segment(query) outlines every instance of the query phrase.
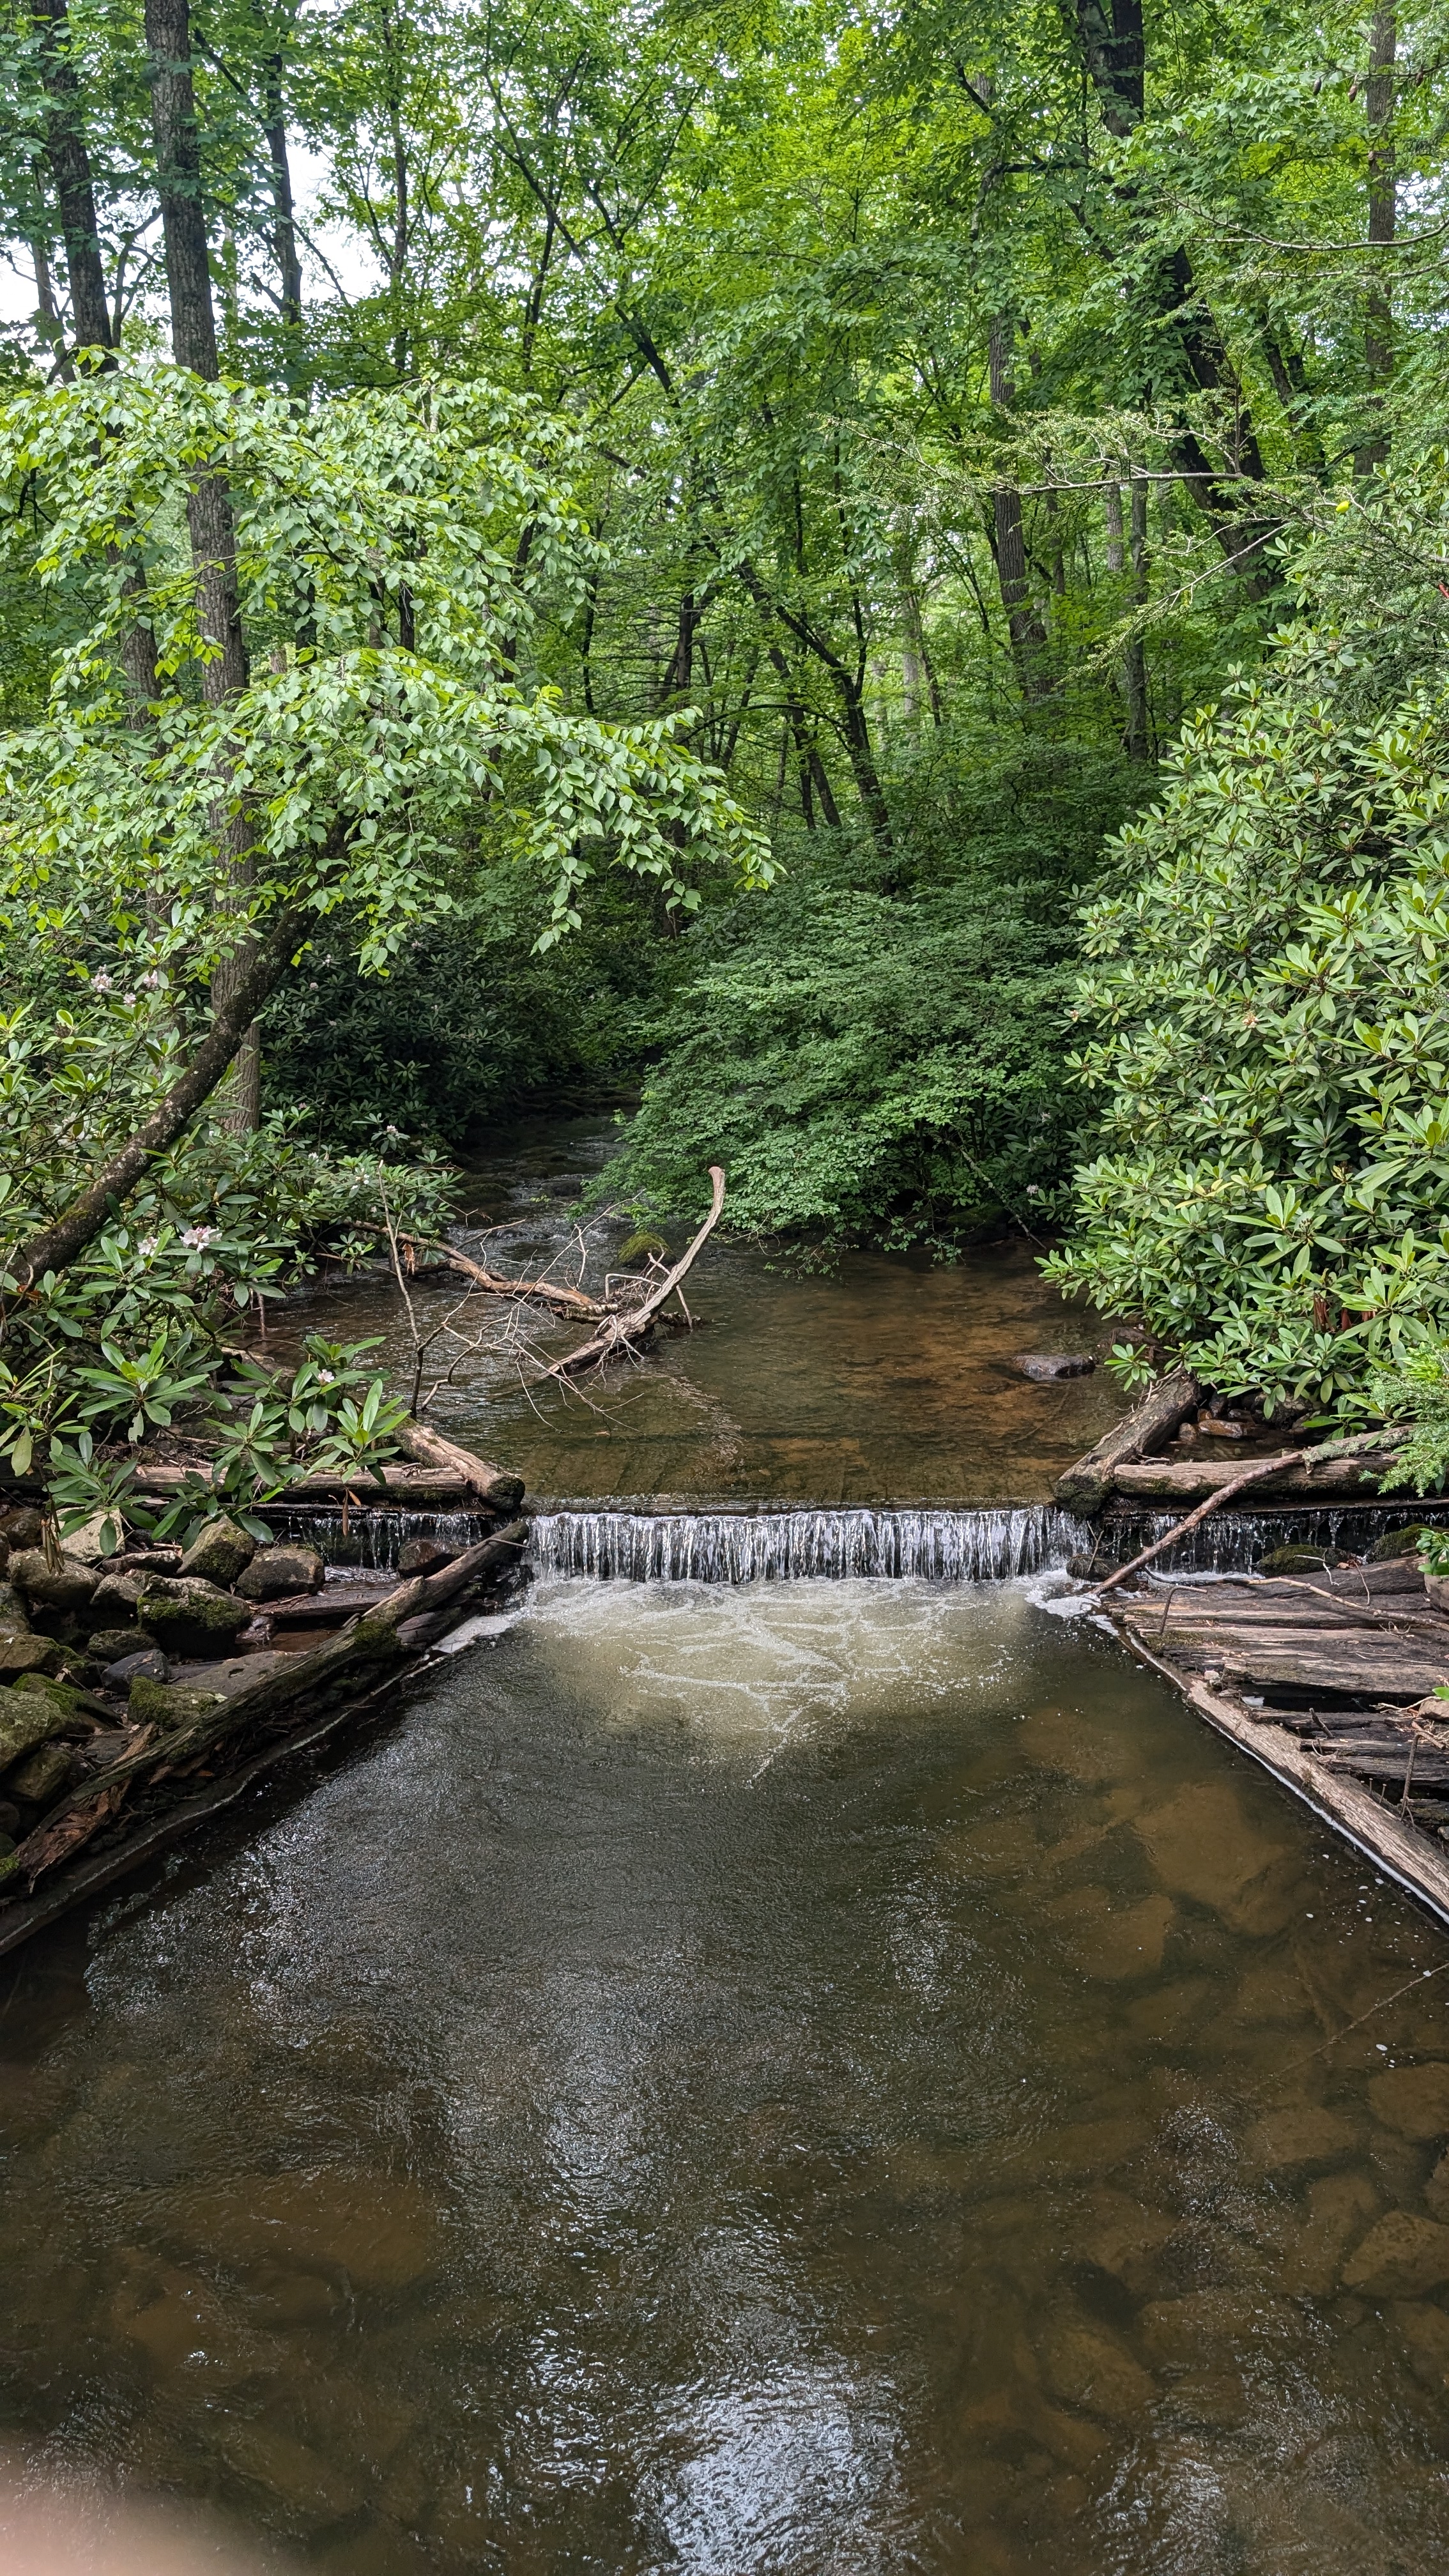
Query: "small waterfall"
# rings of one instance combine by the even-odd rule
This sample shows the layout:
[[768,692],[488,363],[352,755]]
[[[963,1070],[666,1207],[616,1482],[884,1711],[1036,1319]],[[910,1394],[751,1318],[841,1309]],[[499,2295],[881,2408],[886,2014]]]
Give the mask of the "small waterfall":
[[734,1584],[758,1580],[910,1576],[957,1582],[1005,1578],[1064,1564],[1070,1554],[1092,1543],[1092,1532],[1071,1515],[1047,1504],[963,1509],[839,1510],[813,1508],[755,1513],[643,1514],[582,1510],[540,1514],[533,1523],[532,1554],[538,1572],[638,1581],[663,1580]]
[[396,1566],[403,1547],[414,1537],[427,1537],[458,1553],[473,1545],[495,1524],[468,1512],[411,1511],[366,1505],[348,1514],[346,1533],[340,1508],[297,1505],[288,1510],[271,1509],[266,1516],[278,1538],[305,1543],[316,1548],[328,1564],[387,1570]]
[[[1378,1538],[1413,1521],[1440,1522],[1444,1508],[1407,1499],[1379,1505],[1344,1504],[1215,1513],[1157,1562],[1156,1573],[1242,1572],[1251,1570],[1264,1553],[1291,1544],[1341,1548],[1347,1554],[1364,1555]],[[1184,1515],[1179,1511],[1113,1514],[1102,1528],[1098,1563],[1103,1570],[1165,1536]]]

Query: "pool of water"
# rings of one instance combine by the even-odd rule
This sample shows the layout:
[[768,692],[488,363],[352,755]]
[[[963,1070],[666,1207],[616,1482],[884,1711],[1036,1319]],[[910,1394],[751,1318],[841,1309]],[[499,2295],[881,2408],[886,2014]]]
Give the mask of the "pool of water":
[[[1124,1401],[1106,1372],[1049,1384],[1029,1382],[1012,1363],[1033,1350],[1105,1357],[1112,1337],[1095,1313],[1069,1308],[1040,1279],[1033,1247],[1019,1240],[974,1251],[951,1268],[877,1255],[851,1255],[828,1277],[773,1266],[756,1246],[719,1239],[708,1244],[685,1290],[700,1330],[575,1388],[538,1383],[542,1365],[583,1341],[589,1329],[479,1295],[463,1303],[460,1279],[422,1280],[412,1292],[425,1392],[438,1388],[428,1418],[471,1442],[543,1496],[792,1499],[838,1505],[909,1499],[989,1500],[1046,1496],[1057,1475],[1119,1416]],[[538,1122],[521,1129],[467,1178],[468,1211],[480,1219],[460,1237],[472,1253],[521,1276],[543,1273],[596,1289],[633,1225],[626,1212],[579,1222],[578,1198],[618,1142],[618,1127],[599,1119]],[[298,1297],[272,1323],[273,1348],[289,1349],[308,1325],[339,1337],[382,1334],[386,1360],[405,1389],[413,1382],[413,1333],[401,1300],[390,1286],[351,1284]],[[672,1228],[671,1251],[682,1251],[689,1229]]]
[[934,2576],[1424,2576],[1449,2550],[1449,1949],[1440,1933],[1101,1634],[1052,1613],[1050,1583],[616,1584],[550,1577],[516,1621],[441,1669],[412,1702],[300,1793],[272,1791],[153,1881],[20,1953],[0,1984],[0,2143],[6,2183],[0,2425],[34,2480],[85,2472],[212,2504],[248,2534],[264,2561],[363,2576],[863,2576],[910,2569]]

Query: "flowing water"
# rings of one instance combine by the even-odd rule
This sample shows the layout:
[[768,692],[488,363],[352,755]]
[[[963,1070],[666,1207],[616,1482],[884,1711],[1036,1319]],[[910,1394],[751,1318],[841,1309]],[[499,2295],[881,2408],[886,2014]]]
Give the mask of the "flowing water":
[[1449,2554],[1449,1974],[1443,1935],[1098,1631],[1052,1613],[1053,1579],[609,1582],[545,1574],[528,1602],[299,1793],[273,1790],[150,1883],[23,1951],[0,1987],[0,2142],[6,2176],[2,2420],[34,2479],[90,2471],[218,2506],[276,2563],[360,2576],[1028,2576],[1424,2576]]
[[[430,1417],[525,1477],[532,1494],[553,1498],[718,1497],[837,1505],[1045,1497],[1056,1475],[1116,1418],[1124,1401],[1104,1371],[1047,1385],[1026,1380],[1013,1364],[1019,1354],[1044,1351],[1105,1358],[1111,1339],[1096,1315],[1068,1308],[1040,1281],[1032,1248],[1019,1242],[981,1248],[953,1267],[855,1254],[824,1278],[771,1265],[755,1246],[716,1240],[707,1245],[685,1291],[700,1329],[583,1388],[537,1384],[538,1366],[578,1345],[589,1328],[463,1294],[458,1276],[421,1280],[411,1292],[419,1339],[427,1343],[420,1384],[439,1388]],[[619,1139],[614,1125],[597,1119],[534,1124],[470,1175],[467,1249],[502,1270],[575,1282],[584,1246],[595,1289],[632,1228],[628,1214],[581,1219],[577,1200]],[[275,1347],[291,1349],[304,1326],[347,1337],[379,1333],[404,1384],[412,1379],[413,1333],[391,1287],[349,1282],[283,1308],[272,1330]],[[682,1250],[689,1229],[672,1227],[671,1250]]]

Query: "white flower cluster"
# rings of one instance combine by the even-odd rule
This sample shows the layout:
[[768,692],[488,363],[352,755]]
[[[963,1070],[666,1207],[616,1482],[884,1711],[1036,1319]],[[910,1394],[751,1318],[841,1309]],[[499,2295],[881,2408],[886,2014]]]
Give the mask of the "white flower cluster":
[[199,1250],[205,1249],[216,1236],[218,1229],[210,1226],[197,1226],[184,1230],[180,1239],[187,1248]]

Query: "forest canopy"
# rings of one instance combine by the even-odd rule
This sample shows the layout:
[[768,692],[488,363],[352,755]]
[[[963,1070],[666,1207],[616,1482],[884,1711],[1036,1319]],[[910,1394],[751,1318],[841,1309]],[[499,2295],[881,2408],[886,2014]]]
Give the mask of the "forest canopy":
[[[3,1392],[12,1447],[69,1437],[83,1412],[57,1333],[120,1388],[144,1345],[165,1385],[214,1370],[228,1318],[315,1247],[365,1240],[380,1149],[395,1202],[442,1222],[445,1154],[524,1101],[638,1098],[608,1183],[649,1221],[700,1211],[712,1159],[729,1167],[729,1221],[805,1253],[1056,1231],[1055,1275],[1224,1385],[1353,1410],[1381,1370],[1439,1339],[1449,1275],[1444,1025],[1444,176],[1449,35],[1434,8],[1144,7],[1143,0],[926,0],[911,11],[503,0],[15,0],[5,16],[0,194],[12,281],[0,351],[0,685],[9,1143]],[[184,1329],[158,1273],[198,1231],[213,1306]]]

